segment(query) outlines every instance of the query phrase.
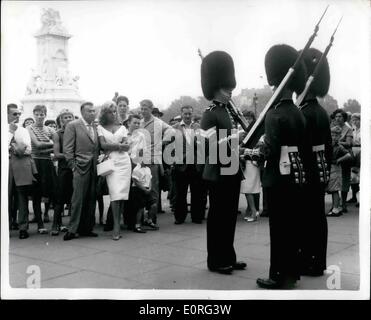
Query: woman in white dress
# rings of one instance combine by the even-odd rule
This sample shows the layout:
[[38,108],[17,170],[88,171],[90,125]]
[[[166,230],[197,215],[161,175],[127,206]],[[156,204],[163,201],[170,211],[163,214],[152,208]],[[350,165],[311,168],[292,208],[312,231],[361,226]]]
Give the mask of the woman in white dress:
[[[245,179],[241,181],[240,193],[245,195],[248,206],[245,213],[244,220],[247,222],[253,222],[257,220],[259,215],[259,212],[257,208],[259,204],[259,196],[261,188],[260,177],[260,169],[257,161],[254,161],[251,159],[245,161],[244,175]],[[250,111],[244,111],[243,114],[248,122],[248,123],[255,122],[255,114]],[[251,216],[248,216],[248,208],[250,208]]]
[[107,154],[110,159],[114,160],[115,167],[113,172],[106,177],[111,202],[111,206],[113,214],[113,240],[119,240],[120,236],[120,219],[124,209],[124,201],[128,199],[131,180],[131,164],[130,157],[128,153],[129,147],[127,140],[127,129],[118,123],[117,111],[117,107],[115,103],[111,101],[104,104],[101,108],[99,119],[98,134],[101,147],[103,151]]

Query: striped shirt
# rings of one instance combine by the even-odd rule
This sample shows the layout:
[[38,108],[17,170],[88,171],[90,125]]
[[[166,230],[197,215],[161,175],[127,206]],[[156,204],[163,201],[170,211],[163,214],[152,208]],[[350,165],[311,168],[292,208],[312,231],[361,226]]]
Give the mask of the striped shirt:
[[[30,125],[29,128],[35,135],[38,141],[43,142],[51,142],[49,141],[53,139],[52,138],[54,131],[52,128],[46,126],[40,127],[34,125]],[[53,146],[50,147],[45,149],[45,148],[41,149],[36,146],[31,139],[32,154],[31,152],[31,154],[33,158],[38,159],[51,159],[51,158],[50,154],[53,153]]]

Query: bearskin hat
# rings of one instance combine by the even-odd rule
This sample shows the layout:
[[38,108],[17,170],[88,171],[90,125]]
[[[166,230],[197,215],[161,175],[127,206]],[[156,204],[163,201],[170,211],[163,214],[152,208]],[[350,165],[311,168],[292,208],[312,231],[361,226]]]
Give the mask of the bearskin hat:
[[[268,82],[270,86],[274,86],[278,87],[280,83],[288,72],[289,68],[293,66],[299,54],[297,50],[290,46],[283,44],[275,45],[270,48],[266,54],[265,59],[265,68]],[[306,81],[306,71],[305,64],[302,62],[297,69],[294,75],[291,79],[287,84],[287,88],[299,94],[304,90]]]
[[201,84],[203,93],[205,98],[209,100],[213,99],[216,91],[221,88],[235,88],[236,86],[234,63],[232,57],[227,53],[223,51],[213,51],[206,56],[203,60],[201,66]]
[[[322,61],[317,75],[314,79],[310,87],[309,91],[316,96],[320,97],[324,97],[327,93],[329,89],[330,83],[330,75],[329,66],[326,56]],[[304,54],[304,61],[308,74],[308,76],[312,74],[322,55],[322,52],[314,48],[309,48]]]

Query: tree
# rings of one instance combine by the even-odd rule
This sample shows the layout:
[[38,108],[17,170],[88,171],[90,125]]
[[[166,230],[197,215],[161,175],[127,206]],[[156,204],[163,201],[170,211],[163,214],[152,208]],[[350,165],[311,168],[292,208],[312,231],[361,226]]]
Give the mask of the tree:
[[348,111],[352,113],[360,113],[361,111],[361,106],[359,102],[357,100],[353,99],[348,99],[347,102],[344,103],[343,107],[344,111],[348,112]]
[[203,111],[205,107],[206,106],[202,107],[200,99],[198,100],[192,97],[188,96],[181,96],[181,97],[171,102],[170,106],[166,109],[163,110],[164,114],[165,115],[161,118],[166,122],[170,122],[169,121],[176,116],[181,114],[181,107],[185,105],[189,105],[193,107],[193,114],[196,115],[202,115]]
[[340,108],[338,106],[337,100],[335,100],[331,95],[327,95],[323,98],[321,98],[320,97],[319,102],[321,105],[327,112],[330,116],[336,109]]

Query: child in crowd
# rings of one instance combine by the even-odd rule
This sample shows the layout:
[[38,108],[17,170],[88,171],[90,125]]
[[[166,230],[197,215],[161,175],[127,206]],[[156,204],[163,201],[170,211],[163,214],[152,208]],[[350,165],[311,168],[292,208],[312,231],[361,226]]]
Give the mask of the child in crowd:
[[136,165],[132,172],[132,185],[130,190],[129,201],[129,212],[135,213],[135,222],[130,220],[129,225],[130,228],[130,224],[134,225],[133,231],[139,233],[145,233],[146,231],[141,228],[141,223],[143,219],[144,225],[148,226],[153,230],[158,230],[158,227],[156,227],[149,217],[150,215],[144,216],[144,210],[146,207],[149,211],[153,210],[157,210],[156,201],[152,196],[151,191],[151,181],[152,177],[150,168],[142,163]]
[[338,126],[333,126],[331,130],[333,153],[329,182],[327,188],[327,192],[332,195],[332,200],[333,204],[331,209],[327,216],[338,216],[342,215],[342,209],[340,201],[340,197],[339,193],[342,189],[342,172],[340,164],[344,161],[350,160],[352,157],[348,150],[342,146],[339,142],[341,135],[342,129]]

